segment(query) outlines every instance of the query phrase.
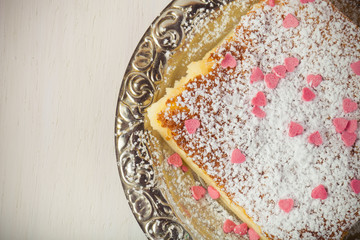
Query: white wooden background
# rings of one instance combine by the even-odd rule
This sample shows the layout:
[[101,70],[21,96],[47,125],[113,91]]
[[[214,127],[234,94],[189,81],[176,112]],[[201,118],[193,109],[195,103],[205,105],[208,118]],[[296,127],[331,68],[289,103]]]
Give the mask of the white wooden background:
[[0,0],[0,239],[145,239],[129,208],[118,176],[114,146],[114,125],[117,96],[126,66],[139,40],[152,21],[171,0]]

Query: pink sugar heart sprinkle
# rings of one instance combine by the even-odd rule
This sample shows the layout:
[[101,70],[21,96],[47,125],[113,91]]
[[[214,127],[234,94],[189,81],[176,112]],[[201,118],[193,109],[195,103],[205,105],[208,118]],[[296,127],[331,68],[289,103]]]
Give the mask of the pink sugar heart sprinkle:
[[205,188],[204,188],[201,186],[193,186],[192,188],[191,186],[192,196],[197,200],[199,200],[205,196],[206,192]]
[[304,4],[316,1],[314,0],[300,0],[300,2]]
[[350,182],[351,187],[355,194],[356,194],[360,193],[360,180],[354,179]]
[[347,127],[346,127],[345,131],[349,133],[353,133],[357,130],[358,124],[356,119],[352,120],[351,119],[348,123]]
[[256,117],[261,118],[265,118],[266,116],[266,114],[260,107],[256,106],[252,109],[252,112]]
[[333,124],[335,127],[335,129],[337,133],[341,133],[345,130],[347,126],[349,121],[347,119],[343,118],[336,118],[333,120]]
[[259,67],[255,67],[252,69],[252,73],[250,77],[250,82],[251,84],[255,82],[260,81],[264,79],[264,75],[262,71]]
[[353,146],[357,138],[357,134],[355,133],[350,133],[345,131],[345,132],[342,133],[341,137],[344,143],[347,147],[349,147]]
[[318,74],[318,75],[309,74],[307,77],[307,82],[310,86],[315,88],[316,87],[322,82],[322,76]]
[[286,68],[287,71],[289,72],[293,72],[298,65],[299,65],[299,61],[298,59],[294,57],[289,57],[291,58],[285,58],[284,64]]
[[268,74],[267,73],[264,77],[264,78],[266,85],[269,89],[273,89],[277,87],[278,84],[280,79],[274,74],[272,73]]
[[268,0],[268,4],[269,6],[274,7],[275,5],[275,0]]
[[328,195],[326,190],[324,186],[322,185],[320,185],[318,186],[312,190],[311,197],[314,199],[318,199],[325,200],[327,198],[327,194]]
[[350,113],[356,111],[358,107],[357,103],[348,98],[345,98],[343,101],[343,109],[345,113]]
[[292,199],[283,199],[279,200],[278,204],[279,206],[284,212],[289,213],[292,209],[294,204],[294,200]]
[[309,136],[308,141],[308,142],[317,146],[320,146],[323,142],[322,138],[319,132],[317,131],[313,133]]
[[181,168],[183,172],[187,172],[189,170],[187,166],[184,165],[183,164]]
[[256,95],[252,100],[252,102],[251,100],[252,105],[257,106],[265,106],[267,103],[267,101],[264,93],[260,91],[256,94]]
[[299,21],[296,18],[296,17],[291,14],[289,14],[284,18],[283,23],[283,27],[288,28],[295,28],[299,25]]
[[242,163],[246,161],[246,158],[244,154],[238,149],[234,149],[232,152],[231,159],[231,163],[236,164]]
[[175,166],[176,167],[181,167],[183,164],[182,160],[179,154],[177,153],[175,153],[171,155],[167,160],[167,162],[171,165]]
[[223,225],[223,229],[224,233],[229,233],[233,231],[236,225],[234,222],[228,219],[226,219]]
[[276,76],[280,78],[284,78],[286,75],[287,70],[285,66],[284,65],[280,65],[275,67],[272,69],[272,71]]
[[242,223],[242,224],[235,226],[234,231],[237,234],[241,235],[245,235],[247,233],[248,229],[248,227],[246,223]]
[[302,134],[304,130],[302,126],[302,125],[299,124],[294,122],[290,122],[289,129],[289,135],[290,137],[294,137]]
[[208,187],[208,192],[211,198],[215,200],[219,198],[220,196],[220,194],[216,189],[211,186]]
[[350,66],[353,71],[356,75],[360,75],[360,61],[356,61],[358,62],[351,63]]
[[197,119],[188,119],[190,120],[185,120],[185,127],[189,134],[192,134],[196,132],[196,131],[200,126],[200,121]]
[[250,228],[248,231],[249,237],[250,240],[256,240],[260,239],[260,237],[254,229]]
[[230,67],[231,68],[235,68],[237,63],[235,58],[230,54],[232,53],[227,53],[221,63],[221,66],[224,68]]
[[304,89],[303,87],[302,94],[302,98],[303,100],[309,102],[307,101],[312,101],[316,96],[314,92],[308,88],[306,86]]

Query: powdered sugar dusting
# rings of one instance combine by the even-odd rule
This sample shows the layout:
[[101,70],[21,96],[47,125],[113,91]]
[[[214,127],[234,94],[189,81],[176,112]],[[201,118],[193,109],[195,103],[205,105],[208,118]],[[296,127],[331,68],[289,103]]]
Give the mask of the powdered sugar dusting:
[[[244,207],[248,215],[270,236],[282,239],[340,239],[343,232],[349,228],[360,219],[358,215],[360,207],[359,197],[351,189],[349,183],[352,179],[360,177],[360,140],[352,147],[346,147],[333,127],[332,120],[337,117],[360,119],[360,111],[345,114],[342,110],[342,100],[347,97],[360,104],[360,77],[352,74],[349,64],[360,58],[360,31],[353,23],[348,22],[325,1],[317,0],[313,3],[303,4],[298,1],[285,0],[283,5],[277,5],[273,8],[264,3],[264,7],[256,10],[242,18],[232,43],[226,43],[212,56],[216,59],[221,59],[228,51],[239,60],[235,69],[223,69],[217,64],[209,75],[198,77],[187,85],[187,89],[176,98],[171,100],[181,107],[187,107],[185,111],[173,112],[169,106],[163,115],[170,126],[178,126],[171,129],[179,146],[186,151],[196,164],[202,167],[233,200],[237,204]],[[281,65],[286,57],[297,57],[301,63],[290,73],[280,80],[276,89],[269,90],[262,81],[249,85],[251,70],[257,66],[266,74],[271,73],[273,66]],[[316,98],[310,102],[304,102],[301,98],[301,91],[306,85],[306,76],[311,73],[321,73],[323,80],[314,91]],[[260,119],[251,114],[251,99],[260,90],[266,94],[268,104],[263,108],[266,113],[266,118]],[[201,126],[194,135],[186,134],[182,126],[182,121],[196,117],[201,121]],[[311,190],[321,184],[327,187],[328,197],[324,202],[311,198]],[[235,148],[241,149],[248,159],[243,164],[233,164],[229,161],[231,152]],[[292,120],[304,126],[305,132],[295,138],[288,137],[288,127]],[[301,23],[298,27],[287,29],[282,27],[283,16],[292,13]],[[286,215],[277,205],[278,199],[295,199],[295,205],[291,212]],[[318,147],[308,143],[307,139],[315,130],[320,132],[324,143]]]

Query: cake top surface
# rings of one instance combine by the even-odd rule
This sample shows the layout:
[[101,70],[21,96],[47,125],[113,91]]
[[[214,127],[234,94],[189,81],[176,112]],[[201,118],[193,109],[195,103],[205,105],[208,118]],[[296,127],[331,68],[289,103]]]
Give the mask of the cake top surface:
[[[187,83],[184,91],[178,96],[167,101],[168,106],[160,115],[164,126],[170,129],[176,142],[197,165],[201,167],[234,202],[245,209],[247,213],[262,229],[269,237],[277,239],[340,239],[343,233],[360,219],[359,212],[360,206],[359,197],[350,186],[352,179],[360,179],[360,140],[347,147],[341,134],[337,132],[333,121],[337,118],[360,121],[360,109],[344,113],[343,100],[347,98],[356,103],[360,103],[360,76],[355,74],[350,65],[360,60],[360,30],[337,11],[327,1],[317,0],[303,4],[300,0],[285,0],[271,8],[265,3],[242,18],[232,38],[219,47],[212,56],[216,63],[210,73],[204,76],[199,76]],[[300,61],[292,72],[288,72],[281,78],[273,89],[269,89],[269,82],[257,81],[251,84],[250,80],[253,68],[258,67],[266,75],[274,72],[273,67],[284,65],[284,59],[295,58]],[[259,108],[267,115],[263,118],[255,117],[251,99],[262,91],[266,98],[266,105]],[[240,164],[233,164],[230,160],[233,149],[239,149],[246,157],[246,161]],[[190,119],[198,119],[201,125],[192,135],[187,132],[184,122]],[[278,204],[281,199],[293,199],[294,205],[290,212],[284,212]],[[325,200],[313,198],[312,191],[319,186],[324,186],[327,195]],[[300,134],[289,137],[289,126],[291,122],[298,123],[303,129]],[[236,61],[236,67],[221,66],[221,61],[229,53]],[[308,75],[321,75],[321,79],[315,85],[316,77],[307,83]],[[313,100],[305,101],[308,96],[304,91],[305,87],[314,94]],[[360,131],[356,128],[352,134],[358,135]],[[171,105],[177,106],[176,111]],[[290,14],[290,21],[286,20]]]

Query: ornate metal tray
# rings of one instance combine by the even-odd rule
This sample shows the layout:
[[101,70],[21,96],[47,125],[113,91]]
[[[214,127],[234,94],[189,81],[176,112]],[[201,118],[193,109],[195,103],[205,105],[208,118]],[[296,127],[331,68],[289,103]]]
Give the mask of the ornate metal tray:
[[[195,203],[189,194],[189,188],[196,182],[202,184],[202,180],[190,171],[186,173],[174,171],[182,171],[172,169],[163,161],[171,152],[164,142],[150,127],[146,115],[146,109],[164,94],[164,89],[173,85],[174,80],[178,79],[185,73],[188,63],[202,58],[207,51],[213,48],[220,39],[227,35],[241,16],[249,9],[250,5],[259,0],[174,0],[163,10],[159,17],[155,19],[140,41],[130,61],[125,73],[120,90],[116,111],[115,132],[115,143],[118,168],[122,184],[131,209],[141,228],[149,239],[232,239],[230,235],[224,236],[221,230],[222,220],[226,218],[237,219],[220,203],[206,199],[201,203]],[[356,23],[360,24],[360,0],[332,0],[339,9],[350,9],[347,5],[352,5],[351,11],[344,13]],[[224,22],[223,26],[218,26],[213,22]],[[237,12],[236,17],[230,17],[232,12]],[[351,239],[357,239],[354,235]]]

